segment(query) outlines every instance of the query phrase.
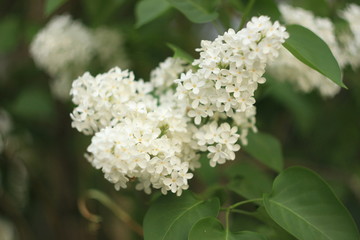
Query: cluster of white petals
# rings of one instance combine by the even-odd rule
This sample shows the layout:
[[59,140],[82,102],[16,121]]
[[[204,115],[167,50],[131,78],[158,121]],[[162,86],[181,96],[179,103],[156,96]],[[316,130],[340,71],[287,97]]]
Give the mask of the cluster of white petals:
[[137,189],[143,189],[147,194],[151,192],[151,186],[164,192],[171,191],[180,195],[183,190],[188,188],[187,180],[193,176],[188,171],[199,166],[198,159],[199,157],[191,146],[192,136],[188,120],[184,115],[185,107],[170,106],[166,103],[158,105],[157,101],[150,93],[153,89],[152,85],[141,80],[135,81],[133,73],[127,70],[123,71],[116,67],[108,72],[94,77],[87,73],[75,80],[71,90],[73,101],[77,106],[71,115],[73,121],[72,126],[85,134],[95,134],[88,149],[88,159],[95,167],[102,170],[109,181],[115,184],[117,189],[126,187],[126,183],[131,179],[137,179]]
[[153,70],[152,71],[150,77],[150,81],[156,89],[157,93],[160,94],[164,92],[169,90],[170,87],[174,85],[174,79],[177,79],[181,73],[182,73],[187,69],[186,64],[182,59],[178,58],[168,57],[165,61],[161,62],[158,67]]
[[[123,120],[114,127],[106,127],[96,133],[87,151],[91,154],[87,157],[94,167],[103,171],[106,179],[115,184],[115,189],[126,188],[126,183],[133,178],[137,180],[136,189],[143,190],[147,193],[151,193],[151,188],[160,189],[164,195],[169,191],[181,195],[182,191],[188,188],[188,179],[192,178],[193,174],[189,172],[189,168],[194,168],[193,163],[199,157],[188,147],[192,137],[186,128],[186,120],[181,116],[176,116],[169,110],[164,109],[147,112],[146,107],[141,104],[134,104],[133,108]],[[193,153],[185,157],[184,153]]]
[[264,83],[265,79],[262,76],[265,71],[266,63],[277,57],[279,48],[288,36],[284,28],[276,21],[273,25],[268,17],[262,16],[258,18],[254,16],[246,27],[238,32],[231,29],[223,35],[218,37],[213,41],[201,41],[201,48],[197,49],[200,53],[200,58],[194,61],[193,65],[198,66],[196,71],[191,70],[181,75],[180,79],[176,80],[178,84],[177,93],[179,98],[187,100],[191,109],[188,113],[188,116],[194,118],[195,124],[200,124],[202,119],[208,117],[213,117],[214,113],[224,113],[229,117],[233,117],[236,112],[242,112],[253,111],[255,101],[254,96],[254,92],[257,88],[259,83]]
[[107,126],[114,125],[128,114],[127,110],[129,101],[136,103],[143,102],[147,105],[144,106],[149,109],[153,109],[156,105],[156,100],[149,94],[153,89],[152,84],[141,81],[135,81],[134,74],[127,70],[123,71],[119,68],[116,67],[103,74],[100,74],[94,77],[88,72],[79,77],[72,83],[72,87],[70,93],[73,103],[78,106],[72,112],[71,117],[73,121],[72,124],[77,130],[87,135],[92,134]]
[[[282,46],[278,59],[269,65],[269,70],[274,77],[279,80],[291,82],[295,87],[304,92],[309,92],[316,89],[325,97],[331,97],[335,95],[340,91],[340,87],[324,76],[301,62],[290,53]],[[301,8],[292,7],[286,4],[280,4],[279,9],[286,24],[296,24],[301,25],[309,29],[323,39],[329,47],[337,60],[341,66],[344,66],[346,62],[335,36],[335,31],[333,23],[328,18],[316,17],[310,12]]]
[[[190,70],[183,74],[176,81],[178,85],[176,94],[180,100],[187,101],[189,110],[186,115],[194,119],[195,125],[201,125],[203,119],[210,120],[212,124],[207,124],[199,128],[199,132],[194,134],[194,139],[200,146],[201,151],[209,151],[210,164],[213,166],[235,158],[235,152],[240,149],[240,145],[234,144],[240,140],[243,144],[247,144],[247,136],[249,129],[255,130],[255,117],[256,111],[254,93],[260,83],[264,83],[266,79],[262,77],[265,71],[266,64],[278,56],[279,50],[288,35],[284,27],[277,22],[271,23],[268,17],[263,16],[252,18],[245,28],[237,32],[231,29],[223,35],[218,37],[213,41],[201,41],[201,48],[197,49],[200,53],[200,58],[194,61],[193,65],[198,66],[197,70]],[[206,143],[202,137],[211,136],[216,132],[220,132],[219,136],[225,136],[230,139],[225,140],[220,137],[218,141],[212,139]],[[231,126],[224,123],[217,127],[217,122],[228,118],[232,120]]]
[[30,52],[37,66],[45,71],[51,76],[52,80],[50,87],[55,97],[61,100],[67,100],[69,97],[69,92],[72,80],[81,73],[82,74],[96,55],[106,68],[117,66],[126,67],[128,64],[122,46],[122,42],[121,35],[116,31],[106,28],[99,28],[92,31],[80,22],[72,19],[70,15],[61,15],[53,18],[47,24],[35,37],[32,42],[30,48]]
[[75,80],[71,90],[72,99],[76,107],[71,115],[73,121],[72,126],[85,134],[94,134],[86,156],[94,167],[103,171],[106,179],[115,184],[117,189],[126,187],[129,181],[136,181],[136,188],[150,194],[152,188],[159,189],[164,194],[170,191],[179,195],[189,187],[188,182],[193,176],[192,171],[200,166],[199,158],[202,153],[207,155],[211,166],[235,159],[235,154],[240,148],[239,142],[246,145],[249,128],[255,130],[255,116],[256,112],[254,94],[259,83],[265,82],[263,76],[267,63],[277,57],[280,46],[289,35],[277,21],[273,25],[267,17],[261,16],[250,21],[245,28],[237,33],[231,29],[223,35],[218,37],[213,41],[201,41],[200,58],[193,62],[193,69],[182,60],[171,58],[167,59],[151,72],[150,82],[136,81],[132,72],[115,68],[106,73],[94,77],[87,73]]
[[32,42],[30,48],[30,52],[36,64],[41,68],[47,71],[53,77],[58,75],[74,65],[79,66],[85,66],[91,59],[93,52],[93,43],[90,31],[81,23],[72,19],[70,15],[61,15],[53,18],[36,36]]
[[343,50],[349,64],[354,68],[356,68],[360,66],[360,25],[359,26],[360,20],[360,6],[353,4],[349,4],[344,10],[340,12],[340,16],[348,22],[350,28],[350,32],[343,32],[340,37],[340,41],[343,45]]
[[222,123],[219,127],[217,121],[212,122],[204,125],[197,130],[194,134],[194,139],[196,139],[200,151],[204,152],[208,152],[208,157],[210,160],[210,166],[214,167],[217,164],[223,164],[227,160],[235,160],[235,152],[240,149],[240,145],[237,143],[239,138],[238,129],[237,127],[232,127],[227,123]]

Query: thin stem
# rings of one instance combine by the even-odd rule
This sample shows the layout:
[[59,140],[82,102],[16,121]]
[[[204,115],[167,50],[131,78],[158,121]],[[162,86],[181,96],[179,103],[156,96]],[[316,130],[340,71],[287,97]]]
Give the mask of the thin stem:
[[241,30],[245,25],[247,19],[250,14],[251,10],[252,9],[255,2],[255,0],[250,0],[247,5],[241,19],[241,23],[239,29],[237,30]]
[[237,207],[245,204],[255,202],[264,200],[261,198],[255,198],[257,199],[252,199],[239,202],[232,205],[228,207],[229,209],[233,209]]
[[231,209],[231,212],[237,213],[249,216],[255,217],[253,213],[251,212],[246,211],[237,209]]
[[226,211],[225,218],[225,223],[226,227],[225,232],[225,239],[228,239],[229,227],[230,229],[229,222],[230,210],[232,209],[228,208]]
[[[135,232],[140,236],[143,237],[143,230],[141,226],[131,218],[129,214],[122,209],[106,195],[103,193],[99,191],[95,190],[90,190],[86,192],[85,196],[90,199],[93,199],[98,201],[108,208],[122,221],[131,229]],[[91,213],[88,211],[83,200],[79,202],[79,204],[80,210],[84,217],[91,221],[97,222],[101,221],[101,217]]]

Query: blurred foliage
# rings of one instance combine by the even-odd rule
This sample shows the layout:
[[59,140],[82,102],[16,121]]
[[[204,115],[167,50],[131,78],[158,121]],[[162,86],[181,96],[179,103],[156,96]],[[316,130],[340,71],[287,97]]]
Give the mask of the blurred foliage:
[[[215,19],[219,10],[221,18],[212,23],[193,24],[180,12],[195,2],[202,4],[206,1],[172,1],[179,11],[169,7],[167,1],[151,0],[132,1],[128,0],[110,0],[106,2],[99,0],[15,0],[2,0],[0,11],[0,107],[9,112],[13,123],[11,136],[6,143],[7,148],[0,156],[0,217],[11,223],[18,239],[141,239],[134,233],[108,209],[98,202],[90,200],[85,203],[88,210],[102,216],[103,221],[95,222],[80,213],[78,203],[88,189],[93,188],[104,192],[137,222],[142,223],[146,210],[153,199],[142,192],[132,191],[134,186],[116,193],[112,184],[105,180],[101,171],[92,168],[83,155],[90,140],[71,128],[70,112],[73,106],[69,103],[62,103],[52,97],[49,88],[50,77],[36,67],[29,55],[28,47],[35,34],[56,14],[69,13],[89,27],[110,26],[119,29],[123,33],[127,53],[136,77],[148,80],[150,71],[173,52],[166,44],[171,43],[171,48],[178,49],[178,54],[189,53],[188,58],[197,57],[194,49],[198,47],[201,39],[210,39],[223,30],[216,21],[221,21],[226,28],[230,26],[237,28],[240,24],[241,14],[230,20],[227,15],[236,15],[236,9],[244,11],[251,0],[234,0],[212,1],[206,8],[206,21]],[[360,70],[347,68],[344,75],[344,82],[348,90],[343,89],[334,99],[323,99],[316,93],[304,94],[296,91],[286,84],[280,84],[267,76],[268,83],[259,88],[257,102],[257,125],[259,129],[276,137],[282,145],[285,166],[302,165],[313,169],[329,181],[360,226]],[[203,196],[219,196],[222,202],[228,201],[222,191],[232,191],[235,183],[240,194],[255,196],[269,188],[269,179],[276,175],[263,164],[241,150],[238,157],[247,170],[230,173],[231,179],[226,178],[225,168],[234,169],[239,167],[236,162],[216,168],[204,166],[190,183],[192,190]],[[294,4],[312,10],[320,16],[334,17],[335,10],[352,1],[339,0],[333,1],[293,0]],[[274,2],[258,0],[247,17],[264,13],[279,19],[279,13]],[[155,15],[143,15],[142,5],[158,3],[161,7]],[[258,220],[251,218],[241,219],[236,215],[233,222],[250,225],[254,229],[259,227]],[[264,183],[260,186],[252,186],[253,177]],[[285,231],[282,237],[275,234],[274,239],[290,239]],[[273,229],[262,227],[261,231],[272,233]],[[94,67],[90,72],[97,74],[102,70]],[[229,195],[233,199],[242,199],[237,194]],[[190,18],[199,16],[195,11]],[[204,22],[202,18],[194,21]]]

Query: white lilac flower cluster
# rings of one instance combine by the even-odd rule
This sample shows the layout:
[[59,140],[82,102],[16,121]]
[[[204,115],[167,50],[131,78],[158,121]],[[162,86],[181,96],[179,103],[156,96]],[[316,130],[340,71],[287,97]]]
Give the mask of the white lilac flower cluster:
[[72,87],[70,93],[73,103],[77,105],[70,117],[73,119],[72,126],[74,127],[79,131],[87,135],[92,134],[107,126],[111,126],[116,125],[118,121],[125,117],[128,113],[127,109],[130,101],[135,103],[142,102],[144,103],[146,108],[153,109],[156,104],[155,99],[149,94],[153,89],[152,84],[143,82],[142,80],[136,81],[133,73],[127,70],[123,71],[116,67],[104,74],[100,74],[94,77],[88,72],[79,77],[72,83]]
[[[211,165],[235,159],[235,153],[241,147],[235,144],[240,138],[246,145],[246,138],[249,127],[255,129],[255,102],[254,93],[260,83],[264,83],[266,79],[262,77],[267,63],[277,57],[280,47],[289,35],[277,21],[273,25],[268,17],[262,16],[252,18],[245,28],[237,32],[231,29],[223,35],[218,37],[213,41],[201,41],[201,48],[197,49],[200,53],[200,58],[194,61],[193,65],[198,67],[197,71],[189,70],[176,80],[178,84],[177,93],[178,97],[187,101],[189,106],[188,116],[194,119],[196,125],[202,124],[202,119],[210,119],[210,123],[204,125],[195,136],[201,150],[208,150]],[[216,121],[220,118],[233,119],[233,128],[228,124],[221,124],[218,128]],[[237,125],[242,130],[239,136]],[[214,139],[214,134],[219,137]]]
[[360,18],[360,6],[353,4],[349,4],[345,9],[341,11],[339,15],[348,22],[350,28],[350,32],[343,32],[340,37],[340,41],[342,44],[344,49],[343,50],[349,64],[354,68],[360,67],[360,54],[359,56],[360,48],[360,24],[359,26]]
[[[301,62],[297,59],[282,46],[278,59],[269,65],[269,71],[277,80],[288,81],[295,85],[300,90],[304,92],[309,92],[315,89],[319,90],[322,96],[327,97],[331,97],[335,95],[340,91],[340,87],[324,76]],[[299,24],[311,30],[325,41],[341,66],[345,66],[346,60],[339,46],[335,37],[335,31],[333,23],[328,18],[316,17],[310,12],[303,9],[290,6],[286,4],[280,4],[279,9],[286,24]]]
[[30,53],[38,67],[46,71],[52,79],[50,86],[55,97],[61,100],[67,100],[69,97],[69,91],[71,87],[71,81],[86,69],[92,59],[97,55],[106,68],[114,64],[126,67],[127,65],[122,48],[121,36],[115,31],[105,28],[100,28],[93,31],[78,21],[72,19],[70,15],[61,15],[55,17],[36,35],[31,44],[30,49]]
[[134,80],[133,72],[123,71],[118,68],[114,68],[107,73],[94,77],[87,73],[75,80],[71,92],[74,103],[78,105],[71,115],[73,122],[73,127],[86,134],[95,134],[92,139],[92,143],[88,148],[88,158],[95,168],[102,169],[106,179],[115,184],[117,189],[126,187],[126,183],[132,179],[137,179],[138,183],[136,187],[150,194],[151,186],[164,192],[171,191],[180,195],[188,186],[187,180],[193,177],[189,170],[198,166],[198,155],[191,147],[191,130],[188,125],[188,120],[184,115],[184,108],[169,108],[166,104],[158,105],[156,99],[149,94],[152,89],[152,84]]
[[207,154],[211,166],[235,159],[235,154],[240,148],[239,140],[245,145],[248,130],[255,127],[255,105],[254,93],[258,84],[264,82],[263,74],[267,63],[275,58],[281,45],[288,36],[284,28],[276,21],[273,25],[267,17],[261,16],[250,21],[245,28],[237,33],[231,29],[222,36],[217,37],[213,42],[203,41],[199,50],[200,58],[194,61],[192,70],[180,59],[168,58],[151,73],[150,82],[136,81],[132,72],[115,68],[106,73],[94,77],[87,73],[75,80],[71,90],[72,100],[77,106],[71,115],[73,121],[72,126],[85,134],[94,134],[86,156],[94,167],[103,171],[106,179],[115,184],[117,189],[126,187],[129,181],[137,181],[136,188],[150,194],[152,188],[159,189],[165,194],[170,191],[179,195],[189,187],[188,182],[193,176],[191,172],[200,166],[199,158],[201,153]]

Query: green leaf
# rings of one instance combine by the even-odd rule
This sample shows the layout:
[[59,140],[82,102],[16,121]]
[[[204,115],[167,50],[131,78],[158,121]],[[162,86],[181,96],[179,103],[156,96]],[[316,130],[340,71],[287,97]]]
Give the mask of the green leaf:
[[291,36],[285,41],[284,46],[288,50],[297,58],[302,62],[325,76],[341,87],[347,88],[342,81],[342,73],[338,63],[331,51],[325,42],[310,30],[299,25],[287,25],[287,31]]
[[218,18],[218,13],[216,12],[215,11],[213,7],[217,2],[216,0],[205,1],[201,0],[168,0],[168,1],[172,6],[176,8],[181,12],[191,21],[195,23],[204,23],[213,21]]
[[267,236],[269,239],[274,240],[296,240],[296,238],[289,233],[278,225],[268,214],[263,206],[260,206],[256,211],[252,213],[252,217],[253,217],[267,225],[266,226],[257,230],[258,231],[263,234]]
[[169,43],[166,45],[174,51],[174,56],[172,57],[177,58],[183,59],[186,62],[190,64],[194,61],[193,57],[189,54],[180,48],[172,44]]
[[203,218],[211,216],[217,216],[219,209],[219,200],[217,199],[206,201],[196,199],[190,192],[184,192],[180,198],[172,194],[160,197],[159,199],[155,201],[146,214],[144,220],[144,240],[181,240],[186,239],[190,230],[194,223]]
[[264,193],[268,193],[271,192],[272,181],[266,174],[259,169],[253,165],[243,163],[230,167],[227,173],[228,176],[232,177],[232,178],[227,186],[230,190],[248,199],[252,199],[262,197]]
[[277,139],[272,136],[268,134],[258,132],[258,133],[249,132],[248,139],[248,145],[243,146],[244,150],[256,159],[262,162],[262,163],[276,171],[280,172],[283,168],[283,157],[281,147],[281,145]]
[[248,231],[244,231],[233,233],[225,229],[221,223],[217,218],[213,217],[209,217],[201,220],[196,223],[191,230],[189,236],[188,240],[200,240],[204,239],[209,240],[267,240],[264,236],[258,233]]
[[326,182],[317,174],[307,169],[300,167],[292,167],[281,173],[275,180],[273,186],[273,192],[269,195],[264,195],[264,203],[266,210],[274,221],[297,238],[301,240],[356,240],[360,239],[359,233],[353,219],[347,210],[334,194]]
[[136,18],[136,26],[137,28],[153,20],[158,17],[166,11],[171,7],[167,0],[143,0],[139,2],[138,2],[136,6],[135,12]]
[[49,16],[51,14],[56,10],[63,4],[68,0],[46,0],[45,9],[45,16]]

